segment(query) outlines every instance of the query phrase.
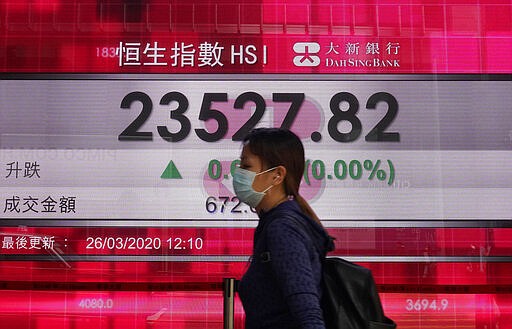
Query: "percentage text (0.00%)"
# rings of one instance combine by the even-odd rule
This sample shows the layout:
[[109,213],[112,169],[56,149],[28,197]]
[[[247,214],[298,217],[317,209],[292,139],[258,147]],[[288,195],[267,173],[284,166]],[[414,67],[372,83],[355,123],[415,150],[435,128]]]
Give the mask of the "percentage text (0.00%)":
[[[332,179],[343,180],[350,179],[355,180],[359,180],[364,178],[370,181],[376,179],[380,181],[387,182],[388,185],[392,185],[394,181],[396,173],[395,166],[391,160],[378,160],[374,161],[369,159],[363,161],[357,160],[349,160],[351,161],[339,160],[335,160],[332,170],[332,174],[326,172],[326,165],[324,161],[320,160],[313,160],[307,159],[305,165],[304,176],[304,180],[309,186],[311,183],[310,178],[310,174],[313,179],[318,180]],[[380,168],[383,162],[387,164],[387,168]]]

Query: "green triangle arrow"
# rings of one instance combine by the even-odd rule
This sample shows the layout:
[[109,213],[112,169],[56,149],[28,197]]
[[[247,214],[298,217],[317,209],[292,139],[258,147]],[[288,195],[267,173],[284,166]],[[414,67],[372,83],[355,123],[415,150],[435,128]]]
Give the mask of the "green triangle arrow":
[[161,178],[164,179],[182,179],[182,177],[172,160],[171,160],[161,175]]

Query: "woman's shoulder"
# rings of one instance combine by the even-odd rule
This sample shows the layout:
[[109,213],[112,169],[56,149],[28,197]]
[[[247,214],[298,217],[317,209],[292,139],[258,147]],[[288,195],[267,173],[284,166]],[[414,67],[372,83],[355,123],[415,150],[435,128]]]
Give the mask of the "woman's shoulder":
[[297,236],[301,238],[307,237],[308,235],[306,228],[308,224],[308,219],[303,215],[299,212],[295,211],[291,208],[282,207],[281,209],[276,209],[276,211],[272,214],[272,218],[269,218],[269,222],[267,226],[267,234],[289,236]]
[[300,240],[304,243],[313,243],[317,249],[326,253],[329,251],[333,250],[334,246],[331,238],[323,227],[312,219],[303,213],[298,205],[293,199],[282,204],[272,213],[272,217],[268,223],[266,234],[274,238],[286,241],[287,239]]

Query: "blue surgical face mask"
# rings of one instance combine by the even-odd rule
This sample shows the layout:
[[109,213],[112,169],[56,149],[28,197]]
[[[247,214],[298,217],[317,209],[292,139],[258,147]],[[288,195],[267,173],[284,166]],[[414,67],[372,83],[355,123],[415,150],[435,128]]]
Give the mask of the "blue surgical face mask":
[[273,185],[270,186],[263,191],[259,192],[254,190],[252,186],[256,176],[276,169],[276,167],[271,168],[261,172],[257,173],[244,169],[238,167],[235,170],[233,176],[233,185],[235,193],[239,200],[254,208],[259,205],[265,194]]

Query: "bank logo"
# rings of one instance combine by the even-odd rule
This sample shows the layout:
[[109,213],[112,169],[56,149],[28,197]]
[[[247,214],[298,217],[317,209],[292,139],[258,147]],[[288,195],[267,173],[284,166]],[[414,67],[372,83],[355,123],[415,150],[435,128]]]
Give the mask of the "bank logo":
[[293,48],[294,52],[299,56],[294,56],[293,62],[295,66],[304,67],[315,67],[320,65],[320,57],[315,55],[319,53],[320,49],[320,44],[313,42],[299,42],[294,44]]

